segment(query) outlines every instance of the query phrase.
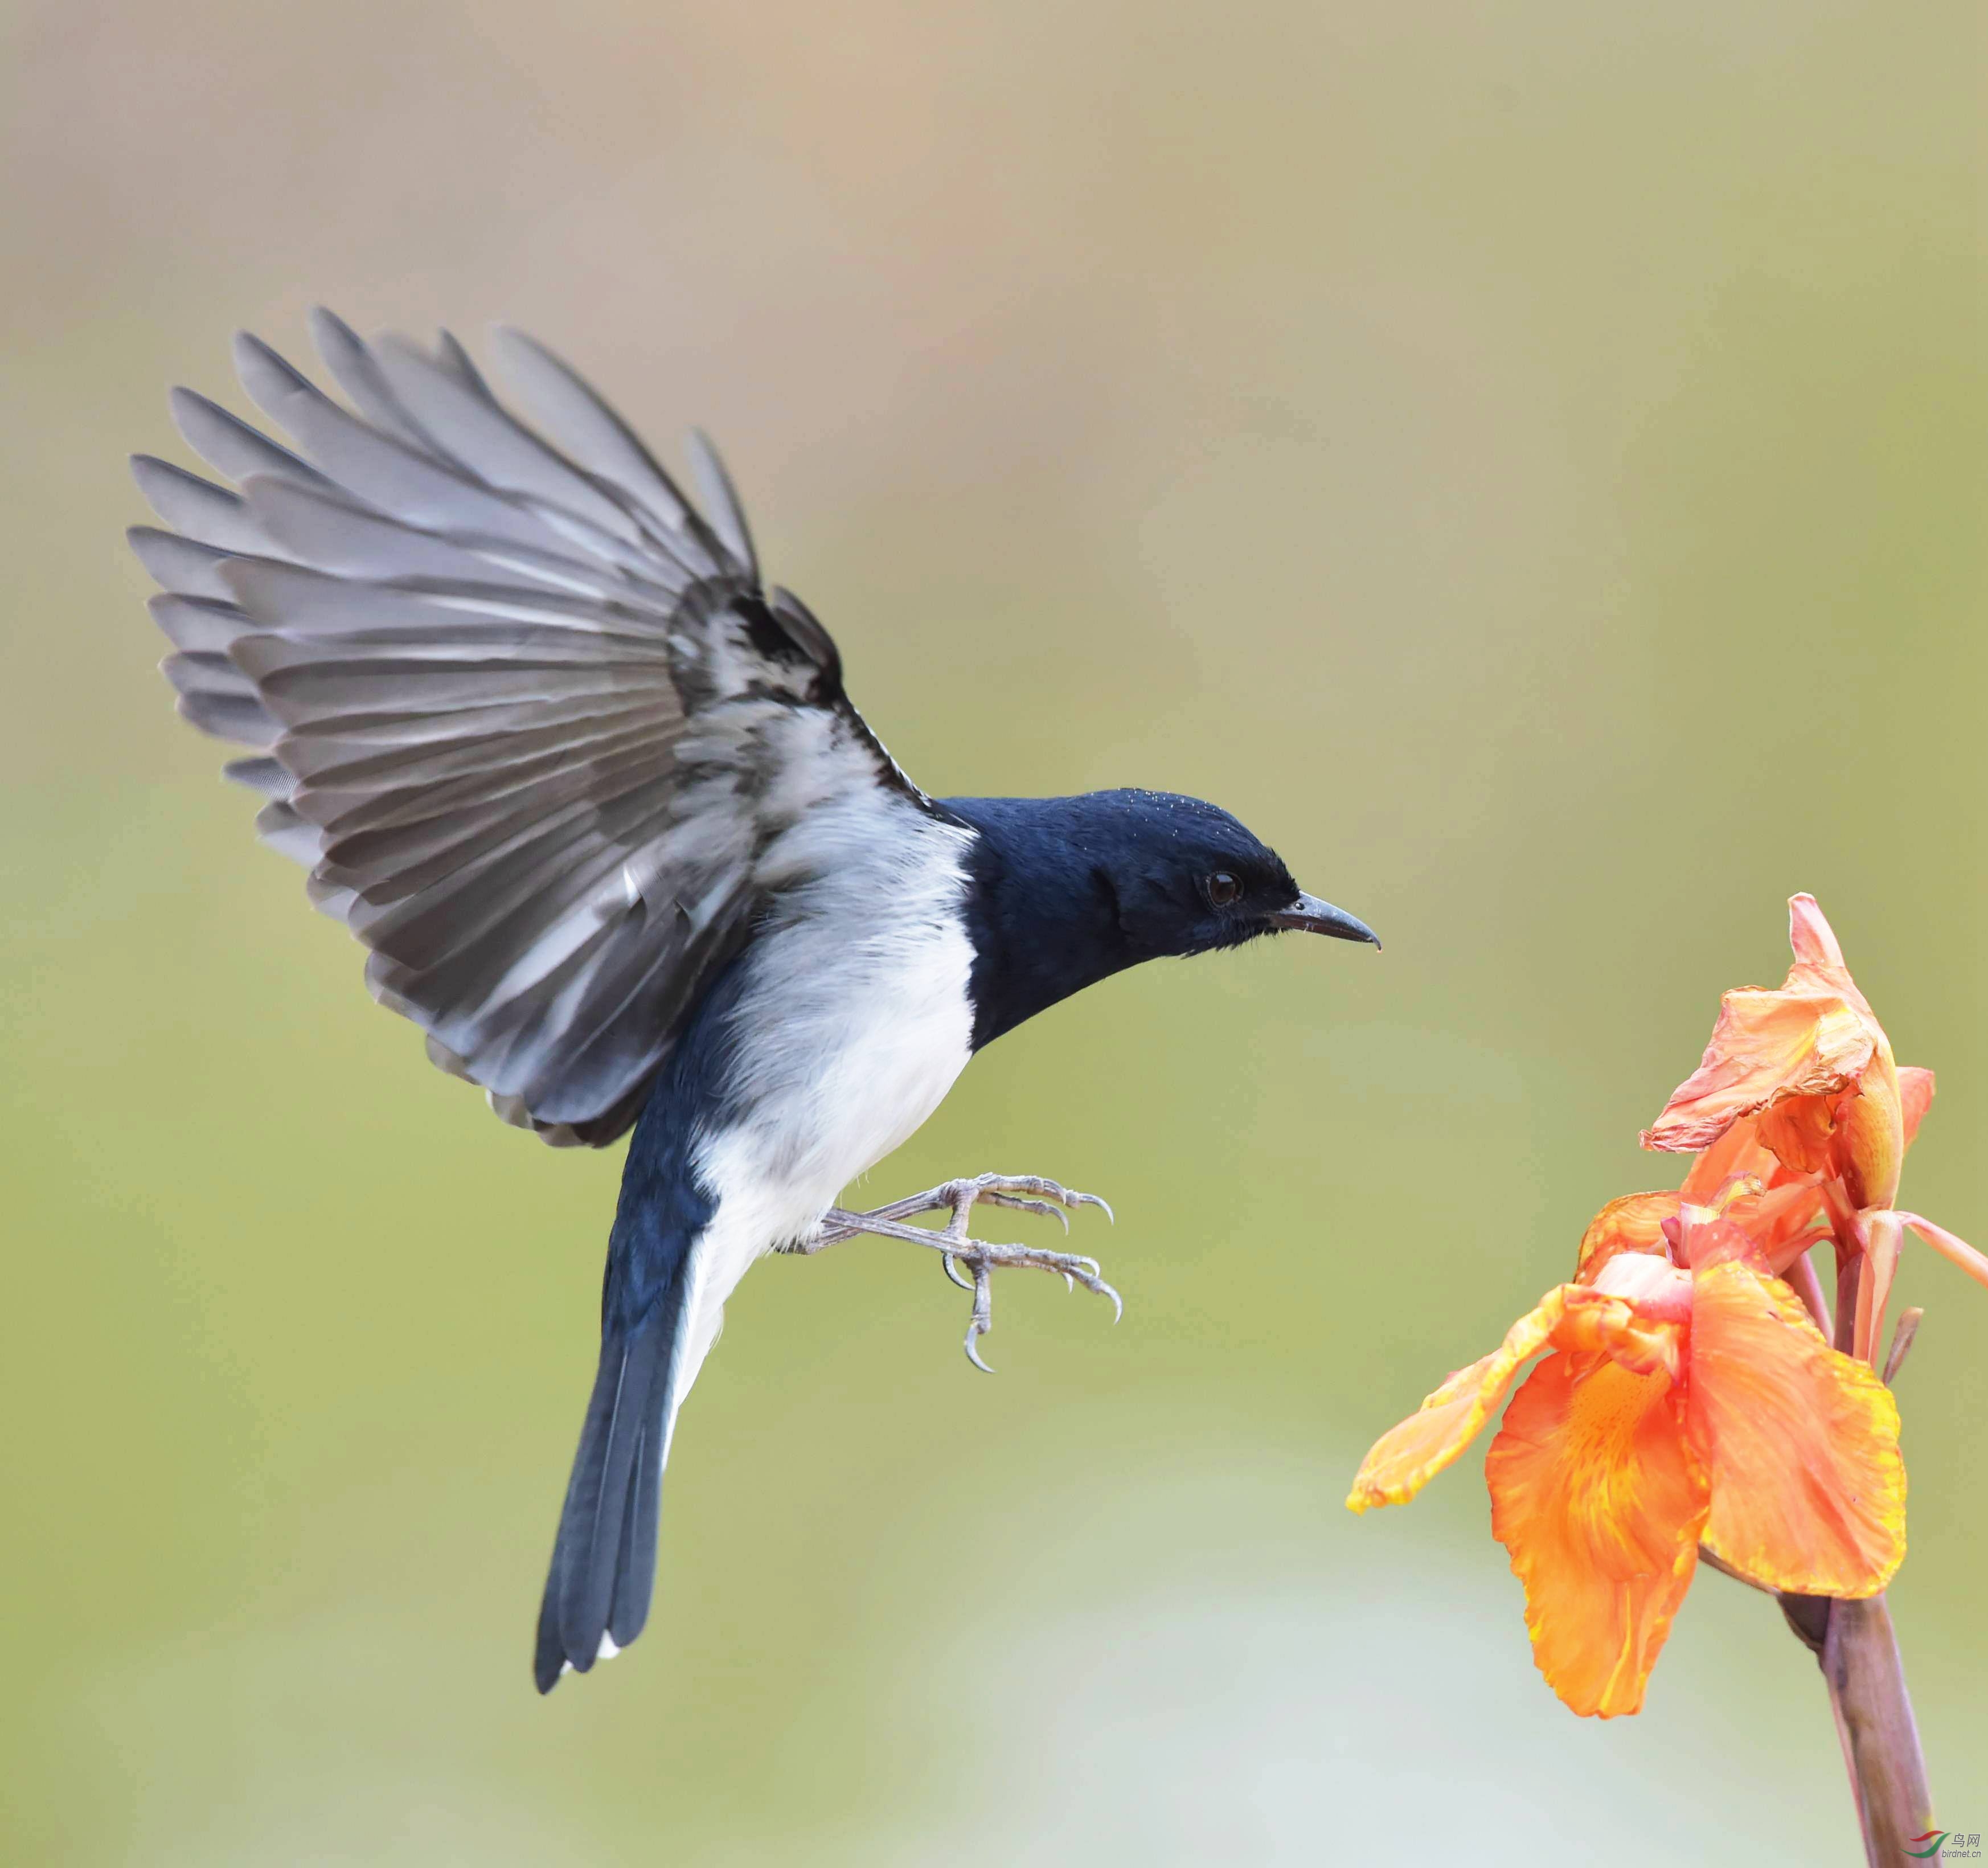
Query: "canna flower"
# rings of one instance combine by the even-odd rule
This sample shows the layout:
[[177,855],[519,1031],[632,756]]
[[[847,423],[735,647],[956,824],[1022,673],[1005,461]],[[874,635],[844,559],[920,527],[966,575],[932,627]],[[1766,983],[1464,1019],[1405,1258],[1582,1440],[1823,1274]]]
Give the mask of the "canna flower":
[[1834,1238],[1841,1267],[1867,1265],[1869,1275],[1839,1282],[1856,1286],[1856,1309],[1840,1338],[1866,1361],[1873,1359],[1904,1229],[1908,1227],[1980,1281],[1988,1284],[1988,1258],[1919,1215],[1895,1210],[1903,1159],[1935,1094],[1931,1071],[1896,1065],[1889,1037],[1852,978],[1835,936],[1813,897],[1800,893],[1789,901],[1793,966],[1777,991],[1751,986],[1727,992],[1700,1068],[1675,1091],[1641,1140],[1648,1149],[1702,1152],[1683,1191],[1687,1198],[1709,1198],[1729,1181],[1744,1183],[1774,1209],[1780,1230],[1760,1240],[1780,1271],[1824,1236]]
[[[1636,1711],[1700,1558],[1779,1596],[1792,1628],[1821,1660],[1870,1860],[1888,1860],[1931,1819],[1929,1794],[1884,1592],[1905,1557],[1905,1479],[1889,1381],[1919,1313],[1907,1312],[1881,1379],[1875,1363],[1888,1290],[1908,1227],[1985,1284],[1988,1257],[1897,1203],[1903,1160],[1934,1094],[1931,1072],[1903,1068],[1812,897],[1790,901],[1793,966],[1781,987],[1728,992],[1699,1068],[1675,1091],[1643,1139],[1646,1147],[1694,1154],[1681,1187],[1611,1200],[1586,1229],[1570,1281],[1550,1291],[1490,1354],[1454,1374],[1368,1452],[1347,1502],[1354,1511],[1410,1501],[1505,1408],[1485,1462],[1494,1530],[1523,1586],[1533,1658],[1549,1684],[1574,1711],[1606,1717]],[[1826,1241],[1837,1253],[1836,1320],[1809,1254]]]
[[1728,1176],[1724,1210],[1672,1194],[1638,1194],[1610,1203],[1587,1229],[1574,1279],[1550,1291],[1491,1354],[1455,1374],[1369,1452],[1347,1502],[1354,1511],[1406,1501],[1464,1451],[1534,1355],[1546,1352],[1513,1399],[1486,1459],[1494,1528],[1524,1587],[1534,1658],[1549,1684],[1574,1711],[1605,1717],[1635,1712],[1696,1568],[1701,1542],[1737,1573],[1767,1589],[1863,1597],[1882,1590],[1904,1557],[1905,1479],[1892,1397],[1868,1365],[1834,1350],[1737,1213],[1762,1201],[1743,1177]]
[[1932,1072],[1898,1069],[1888,1038],[1846,967],[1840,946],[1814,899],[1804,893],[1790,899],[1790,940],[1796,959],[1781,989],[1741,988],[1724,993],[1714,1032],[1699,1068],[1676,1090],[1642,1139],[1644,1147],[1672,1152],[1709,1149],[1743,1118],[1753,1118],[1754,1137],[1788,1172],[1820,1173],[1841,1180],[1856,1208],[1888,1208],[1895,1203],[1907,1142],[1908,1095],[1912,1129],[1932,1097]]

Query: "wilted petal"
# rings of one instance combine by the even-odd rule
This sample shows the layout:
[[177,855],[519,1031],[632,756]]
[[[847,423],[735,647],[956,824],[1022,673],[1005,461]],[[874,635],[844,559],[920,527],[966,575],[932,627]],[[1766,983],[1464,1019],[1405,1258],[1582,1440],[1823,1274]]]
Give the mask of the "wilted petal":
[[1513,1325],[1498,1349],[1452,1376],[1424,1401],[1420,1409],[1384,1434],[1370,1451],[1357,1473],[1346,1504],[1357,1514],[1376,1505],[1406,1503],[1434,1476],[1455,1460],[1500,1403],[1523,1363],[1543,1346],[1565,1313],[1573,1285],[1561,1285],[1547,1294],[1537,1308]]
[[1790,897],[1789,939],[1794,959],[1783,990],[1835,993],[1875,1024],[1870,1007],[1854,981],[1836,936],[1814,898],[1805,893]]
[[1589,1284],[1608,1261],[1625,1252],[1665,1255],[1668,1247],[1662,1230],[1664,1221],[1677,1217],[1682,1195],[1675,1190],[1632,1194],[1610,1201],[1592,1220],[1581,1242],[1574,1281]]
[[1865,1597],[1885,1588],[1905,1555],[1905,1471],[1898,1447],[1898,1415],[1891,1394],[1869,1365],[1831,1349],[1790,1288],[1740,1262],[1723,1261],[1696,1277],[1690,1348],[1689,1416],[1693,1447],[1712,1481],[1711,1510],[1703,1540],[1726,1562],[1763,1587],[1799,1593]]
[[1797,965],[1844,970],[1846,963],[1839,942],[1814,897],[1804,892],[1789,898],[1790,919],[1789,941]]
[[1710,1147],[1735,1121],[1795,1097],[1834,1095],[1857,1081],[1871,1060],[1876,1044],[1868,1020],[1841,996],[1744,988],[1726,993],[1712,1037],[1699,1069],[1676,1091],[1641,1142],[1646,1149],[1688,1152]]
[[[1761,1136],[1786,1165],[1799,1171],[1828,1173],[1843,1179],[1851,1206],[1889,1207],[1895,1200],[1907,1138],[1902,1118],[1902,1087],[1888,1039],[1847,968],[1832,930],[1811,897],[1798,895],[1790,899],[1790,942],[1797,959],[1783,987],[1783,993],[1839,997],[1861,1019],[1873,1041],[1872,1062],[1857,1075],[1848,1095],[1834,1098],[1824,1114],[1804,1111],[1792,1102],[1762,1117]],[[1783,1132],[1774,1132],[1777,1118],[1782,1119]]]
[[1535,1660],[1550,1685],[1575,1712],[1608,1717],[1638,1711],[1648,1677],[1692,1578],[1708,1504],[1707,1480],[1687,1445],[1682,1397],[1665,1374],[1636,1374],[1604,1357],[1554,1354],[1540,1364],[1513,1399],[1486,1459],[1494,1533],[1510,1552],[1513,1568],[1524,1585]]

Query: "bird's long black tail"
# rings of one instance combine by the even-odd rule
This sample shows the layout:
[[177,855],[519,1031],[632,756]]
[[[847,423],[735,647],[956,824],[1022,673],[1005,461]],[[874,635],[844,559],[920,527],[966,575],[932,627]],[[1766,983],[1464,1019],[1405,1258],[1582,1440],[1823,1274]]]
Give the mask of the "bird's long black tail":
[[646,1623],[653,1595],[656,1566],[661,1476],[674,1369],[681,1348],[685,1278],[681,1270],[633,1325],[605,1322],[600,1361],[565,1501],[538,1626],[534,1671],[539,1691],[549,1692],[567,1667],[586,1673],[602,1655],[604,1635],[618,1649],[633,1641]]

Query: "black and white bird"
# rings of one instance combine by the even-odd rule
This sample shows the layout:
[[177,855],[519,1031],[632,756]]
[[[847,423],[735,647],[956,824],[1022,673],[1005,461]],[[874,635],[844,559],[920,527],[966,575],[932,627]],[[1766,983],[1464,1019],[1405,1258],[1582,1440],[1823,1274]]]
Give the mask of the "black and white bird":
[[[262,837],[308,868],[310,898],[365,943],[372,994],[423,1028],[432,1061],[482,1088],[497,1114],[555,1145],[607,1146],[633,1127],[607,1253],[599,1362],[544,1594],[534,1664],[540,1690],[625,1646],[644,1627],[654,1589],[661,1481],[679,1409],[720,1328],[725,1301],[755,1260],[870,1231],[929,1246],[973,1297],[965,1347],[976,1362],[996,1267],[1046,1268],[1117,1299],[1087,1257],[975,1241],[966,1228],[976,1203],[1051,1213],[1098,1202],[1038,1177],[980,1176],[860,1214],[837,1206],[837,1195],[925,1122],[975,1051],[1057,1000],[1140,961],[1229,947],[1281,929],[1374,942],[1360,920],[1300,891],[1277,855],[1226,812],[1192,798],[1131,789],[1052,799],[928,797],[898,768],[847,697],[834,642],[797,597],[762,584],[742,511],[715,452],[694,436],[695,505],[615,413],[571,369],[527,337],[499,330],[498,354],[532,421],[510,412],[453,338],[431,351],[391,335],[370,344],[322,311],[313,334],[344,406],[252,337],[236,341],[242,385],[296,452],[184,388],[171,401],[186,442],[239,491],[139,456],[137,482],[166,529],[134,528],[130,543],[164,591],[150,607],[177,651],[164,665],[185,718],[253,751],[226,770],[262,796]],[[942,1231],[904,1222],[946,1210]]]

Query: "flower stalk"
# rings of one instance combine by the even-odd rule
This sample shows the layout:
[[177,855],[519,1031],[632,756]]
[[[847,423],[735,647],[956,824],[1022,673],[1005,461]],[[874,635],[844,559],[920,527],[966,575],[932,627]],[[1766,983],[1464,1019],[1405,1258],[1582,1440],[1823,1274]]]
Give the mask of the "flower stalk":
[[1815,1655],[1826,1684],[1870,1868],[1902,1868],[1915,1858],[1907,1846],[1934,1829],[1931,1797],[1917,1728],[1886,1599],[1883,1594],[1856,1600],[1786,1595],[1779,1599],[1790,1629]]
[[[1923,1753],[1886,1597],[1882,1594],[1858,1601],[1783,1593],[1777,1599],[1790,1629],[1814,1655],[1826,1684],[1869,1868],[1895,1868],[1919,1858],[1908,1846],[1936,1828]],[[1922,1312],[1915,1308],[1902,1312],[1882,1374],[1888,1384],[1894,1379],[1914,1341]]]

